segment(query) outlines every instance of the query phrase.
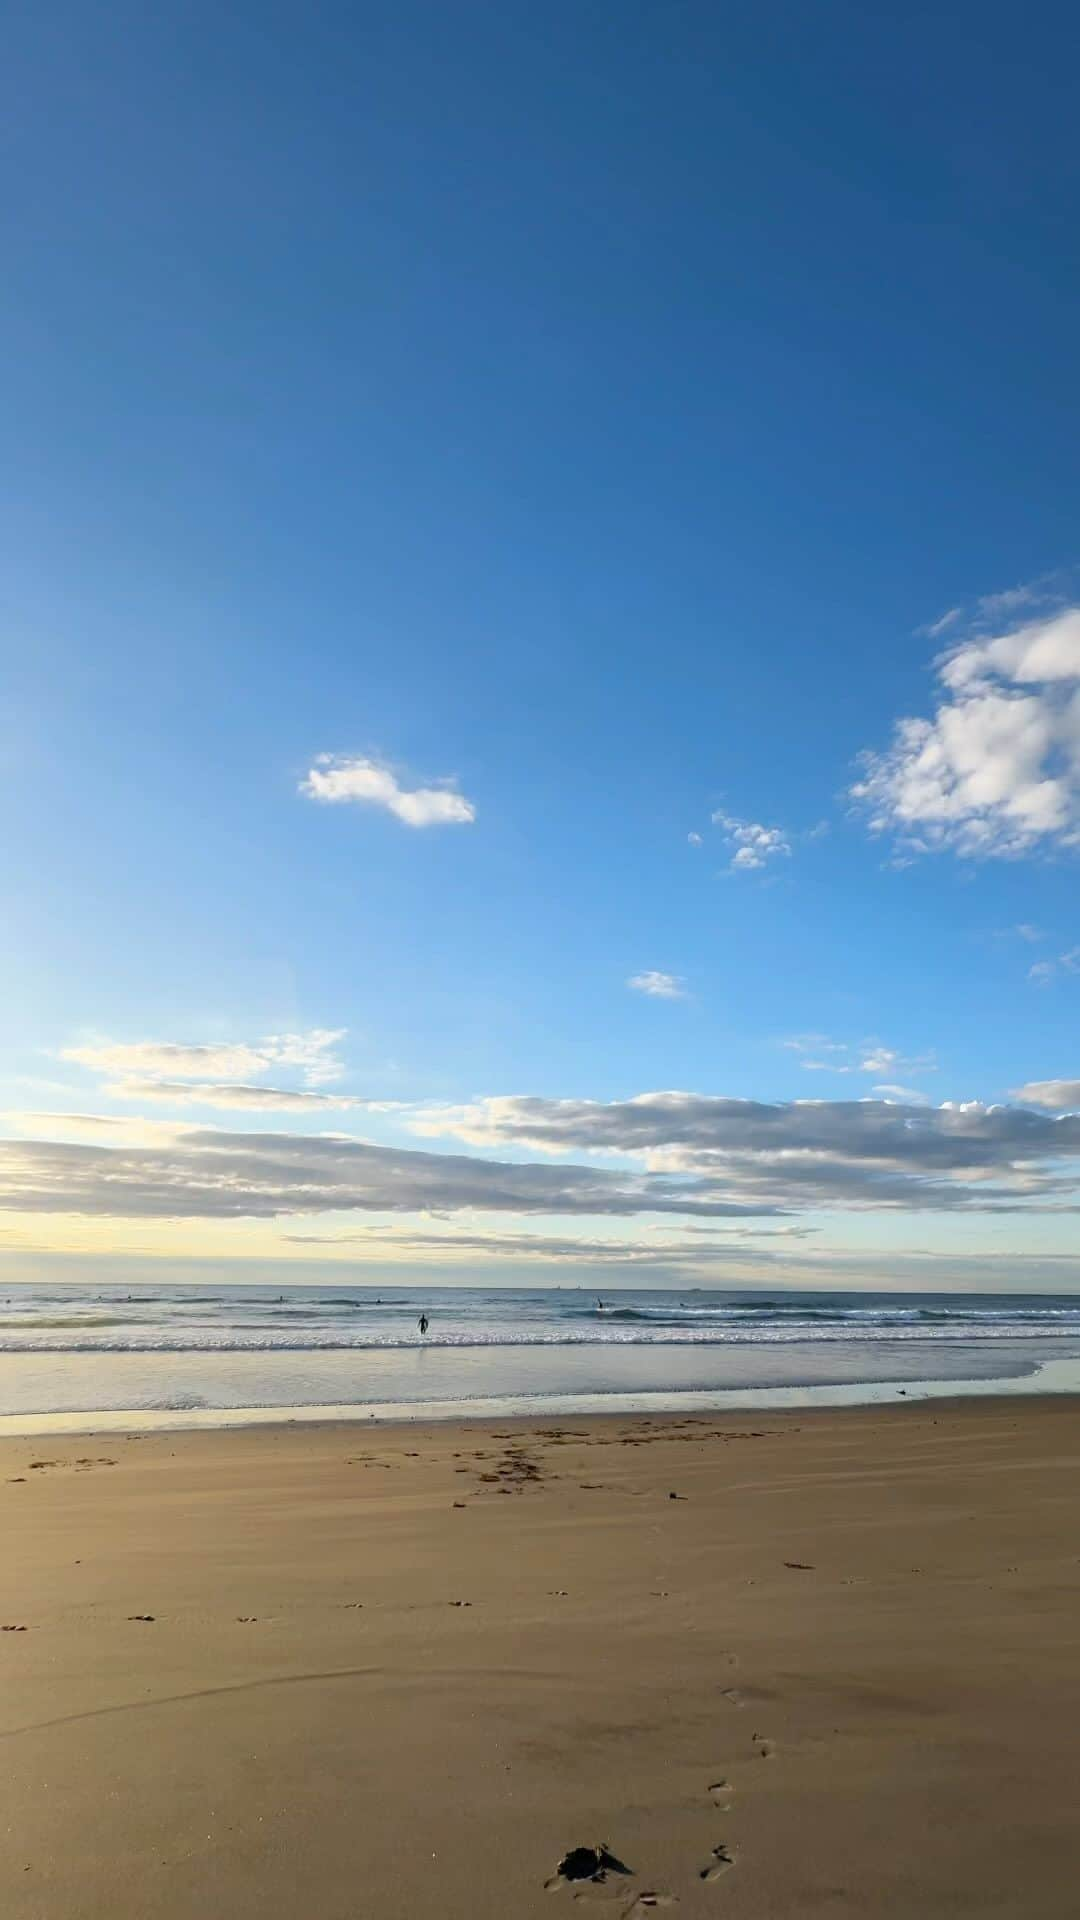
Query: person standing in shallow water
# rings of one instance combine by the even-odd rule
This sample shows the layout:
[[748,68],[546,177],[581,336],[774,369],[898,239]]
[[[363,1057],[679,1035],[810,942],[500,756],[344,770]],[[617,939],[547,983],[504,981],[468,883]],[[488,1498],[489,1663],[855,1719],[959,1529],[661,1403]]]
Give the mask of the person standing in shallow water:
[[429,1323],[428,1317],[422,1312],[418,1322],[418,1329],[421,1336],[425,1336],[428,1329]]

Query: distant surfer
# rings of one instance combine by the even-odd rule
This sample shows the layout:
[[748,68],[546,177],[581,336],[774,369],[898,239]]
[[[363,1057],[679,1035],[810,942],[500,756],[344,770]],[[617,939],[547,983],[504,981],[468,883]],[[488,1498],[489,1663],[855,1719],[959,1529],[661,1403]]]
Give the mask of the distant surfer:
[[421,1337],[425,1336],[428,1330],[429,1325],[429,1321],[426,1313],[422,1312],[417,1324]]
[[597,1297],[597,1309],[601,1312],[605,1310],[605,1304],[601,1298]]

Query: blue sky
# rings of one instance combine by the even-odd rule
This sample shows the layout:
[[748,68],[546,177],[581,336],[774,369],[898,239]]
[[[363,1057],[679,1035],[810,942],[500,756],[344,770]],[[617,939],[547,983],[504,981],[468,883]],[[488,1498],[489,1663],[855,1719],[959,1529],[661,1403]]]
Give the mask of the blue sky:
[[[1077,465],[1075,22],[1065,9],[950,8],[883,19],[856,7],[413,5],[26,9],[8,32],[8,157],[15,179],[0,318],[9,377],[3,774],[7,800],[0,1243],[13,1276],[119,1259],[144,1272],[345,1260],[378,1279],[391,1261],[450,1277],[943,1284],[1080,1284],[1074,1244],[1080,1096],[1080,596]],[[665,1109],[642,1141],[630,1099],[671,1089],[712,1102]],[[311,1178],[328,1134],[345,1135],[342,1166]],[[759,1116],[730,1102],[770,1103],[770,1139],[748,1145]],[[515,1166],[532,1166],[537,1190],[502,1191]],[[554,1165],[579,1169],[560,1195],[543,1186]]]

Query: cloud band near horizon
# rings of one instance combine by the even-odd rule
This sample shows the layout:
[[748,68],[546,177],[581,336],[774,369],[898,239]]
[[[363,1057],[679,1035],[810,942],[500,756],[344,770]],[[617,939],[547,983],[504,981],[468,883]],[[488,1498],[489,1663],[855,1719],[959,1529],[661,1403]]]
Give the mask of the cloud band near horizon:
[[[538,1160],[381,1145],[344,1135],[232,1131],[157,1124],[148,1141],[116,1140],[116,1118],[81,1116],[80,1132],[101,1130],[102,1140],[16,1139],[0,1143],[0,1210],[123,1218],[269,1218],[331,1212],[463,1210],[594,1217],[654,1214],[743,1219],[799,1214],[816,1209],[996,1213],[1076,1211],[1080,1171],[1080,1115],[1013,1106],[949,1105],[932,1108],[877,1100],[769,1103],[679,1092],[656,1092],[613,1103],[511,1096],[476,1101],[463,1108],[413,1108],[405,1121],[416,1133],[517,1155],[541,1154]],[[623,1166],[581,1164],[580,1154],[630,1162]],[[64,1115],[50,1130],[62,1135]]]

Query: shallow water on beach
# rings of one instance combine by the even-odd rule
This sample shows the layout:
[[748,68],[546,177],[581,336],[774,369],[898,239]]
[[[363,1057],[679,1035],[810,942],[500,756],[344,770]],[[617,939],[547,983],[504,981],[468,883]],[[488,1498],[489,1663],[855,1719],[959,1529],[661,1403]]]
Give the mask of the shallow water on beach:
[[[704,1404],[808,1403],[821,1397],[878,1399],[907,1392],[1011,1383],[1046,1392],[1080,1376],[1080,1300],[1066,1296],[844,1294],[621,1291],[598,1297],[578,1290],[377,1289],[332,1285],[278,1291],[232,1285],[148,1288],[18,1285],[0,1297],[0,1424],[100,1413],[182,1422],[332,1408],[339,1416],[394,1409],[413,1416],[491,1406],[501,1411]],[[424,1340],[415,1324],[422,1307],[432,1322]]]

